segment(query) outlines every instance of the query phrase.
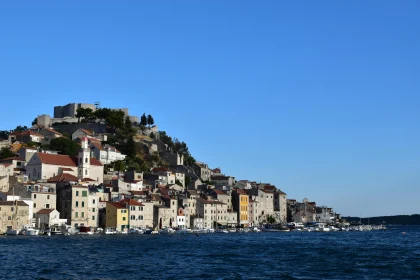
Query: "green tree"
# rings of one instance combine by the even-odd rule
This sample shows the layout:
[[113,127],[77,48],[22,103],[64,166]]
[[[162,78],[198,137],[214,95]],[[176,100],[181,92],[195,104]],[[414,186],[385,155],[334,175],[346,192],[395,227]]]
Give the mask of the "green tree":
[[36,116],[34,120],[33,120],[31,124],[33,125],[37,125],[37,118]]
[[2,149],[1,147],[0,154],[0,159],[3,159],[11,157],[15,157],[16,155],[15,153],[10,150],[10,148],[3,147]]
[[276,220],[272,215],[268,215],[266,220],[267,220],[268,223],[272,224],[276,222]]
[[174,145],[173,141],[171,137],[167,135],[165,131],[159,131],[159,138],[163,143],[168,145],[171,149]]
[[149,136],[151,137],[149,138],[155,139],[156,136],[155,135],[152,131]]
[[119,161],[115,161],[113,164],[114,168],[114,171],[117,171],[124,172],[126,167],[126,163],[124,161],[118,160]]
[[73,156],[77,156],[80,146],[75,142],[67,138],[61,137],[60,138],[56,138],[51,140],[49,147],[52,150],[59,151],[61,154]]
[[96,117],[92,109],[90,108],[78,108],[76,112],[76,116],[78,119],[79,124],[82,118],[83,119],[87,121],[91,121],[95,119]]
[[108,108],[100,108],[96,110],[94,114],[97,119],[104,120],[108,119],[110,114],[111,114],[111,110]]
[[0,133],[0,139],[7,140],[9,136],[9,131],[5,130],[1,130]]
[[175,184],[180,185],[178,186],[182,186],[182,183],[177,179],[176,178]]
[[28,130],[27,126],[19,126],[21,125],[18,126],[12,131],[17,132],[23,132]]
[[146,126],[148,123],[147,119],[148,120],[145,113],[141,116],[140,121],[140,125],[142,126]]
[[149,114],[147,117],[147,125],[149,125],[149,128],[154,125],[154,121],[153,117]]
[[124,117],[125,115],[123,111],[118,110],[114,110],[110,112],[109,116],[105,119],[107,124],[111,130],[111,133],[115,133],[117,130],[118,129],[122,129],[124,125]]

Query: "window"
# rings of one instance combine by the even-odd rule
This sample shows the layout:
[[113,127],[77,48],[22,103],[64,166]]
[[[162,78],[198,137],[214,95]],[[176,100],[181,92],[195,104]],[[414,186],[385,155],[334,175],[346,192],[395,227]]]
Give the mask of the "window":
[[[36,203],[34,203],[33,207],[36,208]],[[13,212],[13,209],[12,210]]]
[[50,208],[50,204],[46,204],[46,207],[47,209]]
[[85,175],[88,175],[88,171],[89,170],[85,169]]
[[11,207],[11,211],[14,211],[14,207]]
[[76,196],[79,196],[79,191],[76,191]]
[[123,217],[123,221],[126,221],[126,217]]
[[83,219],[84,215],[84,212],[81,212],[81,216]]
[[36,199],[36,194],[34,194],[34,199]]
[[94,205],[96,203],[95,199],[93,199],[92,202]]
[[87,197],[87,191],[82,191],[82,195],[83,197]]
[[85,158],[85,163],[88,163],[88,158]]
[[139,216],[138,217],[139,220],[143,220],[143,216],[141,215]]
[[76,207],[78,207],[78,201],[76,201],[75,204]]
[[143,211],[143,206],[140,206],[139,209],[141,211]]
[[96,211],[94,207],[92,210],[92,212],[95,212]]
[[8,220],[11,220],[11,216],[8,216]]
[[75,217],[78,218],[78,212],[75,212]]
[[92,220],[95,220],[95,216],[92,216]]
[[47,199],[50,199],[50,195],[47,195]]
[[83,201],[82,200],[82,205],[80,206],[84,207],[85,206]]
[[131,215],[130,218],[131,220],[135,220],[135,216],[133,215]]

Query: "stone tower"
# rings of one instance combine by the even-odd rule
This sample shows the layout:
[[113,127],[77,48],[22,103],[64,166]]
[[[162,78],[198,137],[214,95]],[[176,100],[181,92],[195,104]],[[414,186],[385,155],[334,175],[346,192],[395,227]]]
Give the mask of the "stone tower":
[[87,137],[83,137],[81,143],[81,149],[79,150],[78,159],[78,175],[79,179],[81,179],[86,178],[90,176],[90,157],[91,155]]

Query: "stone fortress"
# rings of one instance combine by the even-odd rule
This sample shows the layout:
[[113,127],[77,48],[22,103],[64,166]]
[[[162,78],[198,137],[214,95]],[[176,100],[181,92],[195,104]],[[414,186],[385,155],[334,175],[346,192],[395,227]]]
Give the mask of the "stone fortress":
[[[54,124],[65,123],[78,123],[78,119],[76,116],[78,108],[89,108],[93,111],[99,108],[99,102],[94,104],[82,103],[70,103],[66,105],[62,106],[54,106],[54,114],[52,119],[50,115],[44,114],[37,116],[37,125],[40,127],[50,127]],[[132,123],[139,123],[139,117],[135,116],[130,116],[128,112],[128,108],[115,108],[111,110],[119,110],[124,112],[125,116],[128,116]]]

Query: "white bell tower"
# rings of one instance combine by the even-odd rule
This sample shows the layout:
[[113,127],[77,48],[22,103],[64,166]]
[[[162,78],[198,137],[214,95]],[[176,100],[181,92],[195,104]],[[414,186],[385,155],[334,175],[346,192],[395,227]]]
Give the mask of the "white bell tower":
[[87,137],[83,137],[81,141],[81,149],[79,150],[78,159],[78,175],[79,179],[81,179],[86,178],[90,176],[90,157],[91,155]]

